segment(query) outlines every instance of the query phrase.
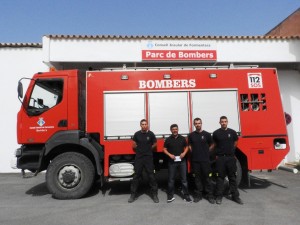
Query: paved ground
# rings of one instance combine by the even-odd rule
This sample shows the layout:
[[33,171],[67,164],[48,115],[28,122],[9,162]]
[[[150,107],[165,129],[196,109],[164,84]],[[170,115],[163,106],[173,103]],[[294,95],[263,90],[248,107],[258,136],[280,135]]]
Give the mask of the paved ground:
[[177,194],[175,202],[166,203],[166,177],[164,173],[158,177],[160,190],[159,195],[160,203],[154,204],[147,193],[147,186],[142,186],[139,198],[132,204],[127,203],[129,195],[129,183],[118,183],[110,184],[101,190],[97,184],[86,198],[75,200],[54,200],[47,190],[44,178],[45,174],[40,174],[36,177],[28,179],[23,179],[20,174],[0,174],[0,225],[7,225],[65,225],[77,224],[94,225],[98,224],[105,225],[132,225],[136,224],[143,225],[183,225],[216,224],[236,225],[247,224],[263,225],[299,224],[300,200],[300,175],[284,171],[274,171],[270,172],[254,172],[251,176],[251,188],[241,184],[240,191],[241,197],[245,204],[241,206],[228,199],[223,199],[222,205],[211,205],[205,199],[198,203],[186,203]]

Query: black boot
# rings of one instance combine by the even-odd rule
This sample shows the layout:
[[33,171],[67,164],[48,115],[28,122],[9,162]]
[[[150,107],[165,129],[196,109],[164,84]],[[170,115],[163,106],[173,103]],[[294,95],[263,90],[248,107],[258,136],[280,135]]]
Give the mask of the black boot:
[[131,203],[135,201],[136,200],[136,196],[133,192],[130,196],[129,200],[128,198],[128,203]]
[[159,201],[157,193],[153,193],[153,199],[154,203],[159,203]]

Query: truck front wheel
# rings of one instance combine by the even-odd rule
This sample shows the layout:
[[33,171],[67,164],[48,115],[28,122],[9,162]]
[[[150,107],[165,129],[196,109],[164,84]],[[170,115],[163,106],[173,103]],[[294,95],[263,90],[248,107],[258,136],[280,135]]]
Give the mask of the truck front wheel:
[[60,155],[54,158],[48,167],[46,175],[46,181],[48,189],[54,198],[61,199],[77,199],[82,197],[88,193],[92,186],[94,181],[95,173],[95,169],[90,159],[83,155],[79,153],[73,152],[68,152]]

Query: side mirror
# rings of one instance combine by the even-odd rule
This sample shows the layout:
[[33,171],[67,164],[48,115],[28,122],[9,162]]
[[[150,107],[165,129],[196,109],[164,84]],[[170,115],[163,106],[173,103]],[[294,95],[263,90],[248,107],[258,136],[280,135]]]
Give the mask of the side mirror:
[[43,107],[44,106],[43,101],[44,100],[39,98],[38,97],[37,102],[38,105]]
[[18,94],[18,96],[21,100],[23,97],[23,87],[22,82],[19,81],[18,84],[18,89],[17,87]]

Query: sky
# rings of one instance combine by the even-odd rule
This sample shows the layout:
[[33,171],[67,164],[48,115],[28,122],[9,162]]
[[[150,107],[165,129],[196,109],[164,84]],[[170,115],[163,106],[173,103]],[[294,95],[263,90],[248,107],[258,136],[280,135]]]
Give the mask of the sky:
[[264,35],[294,12],[300,7],[300,0],[0,0],[0,43],[42,43],[42,36],[47,35],[129,35],[178,36],[205,36],[209,35],[216,36],[249,36]]

